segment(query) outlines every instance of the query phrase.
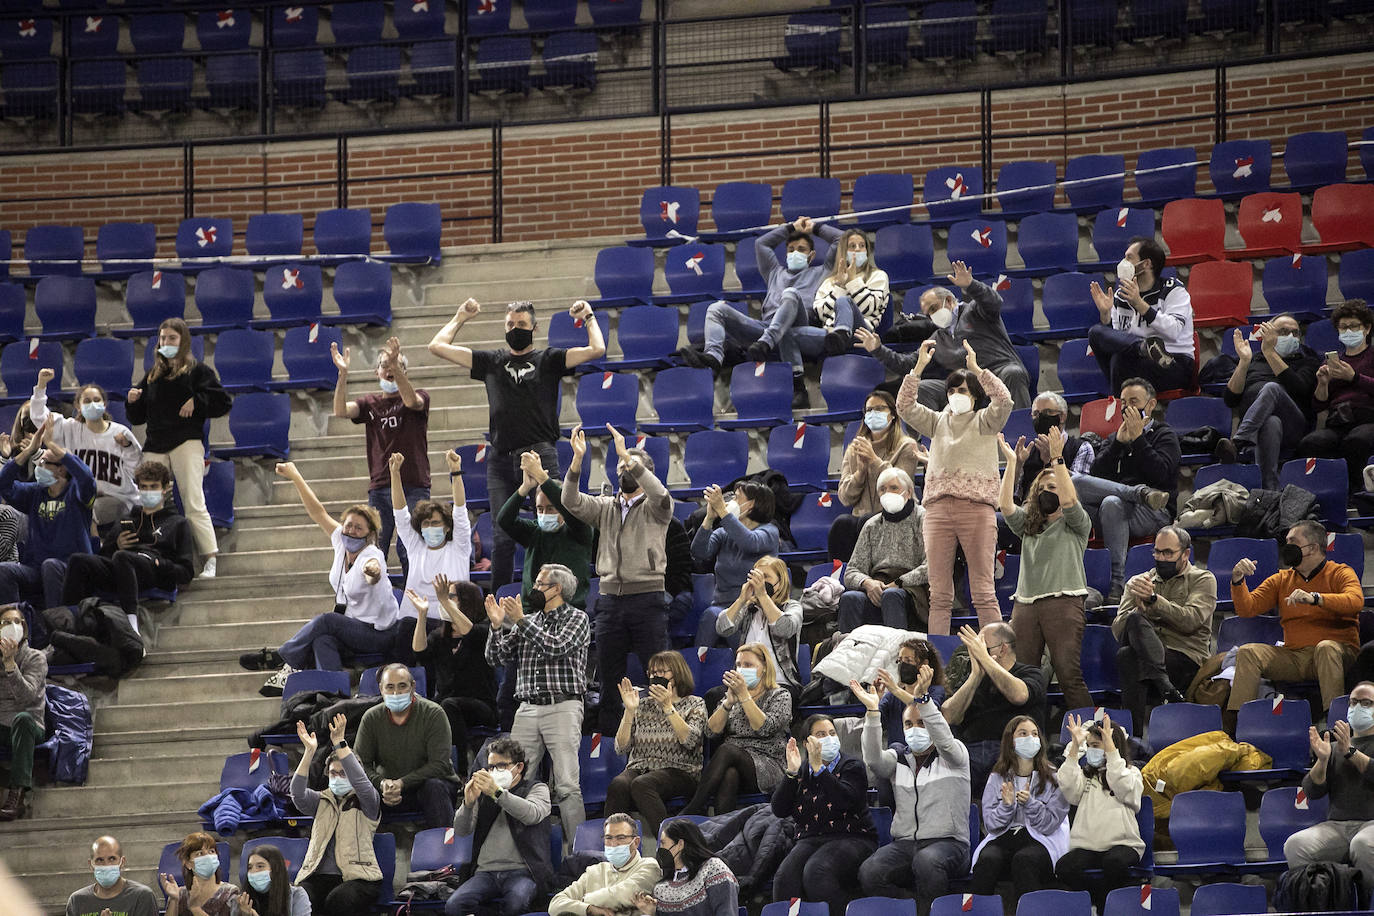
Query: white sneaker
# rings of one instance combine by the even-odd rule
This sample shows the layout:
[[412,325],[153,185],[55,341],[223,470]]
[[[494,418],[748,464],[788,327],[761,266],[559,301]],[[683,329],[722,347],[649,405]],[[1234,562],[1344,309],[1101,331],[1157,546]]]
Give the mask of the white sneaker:
[[271,675],[260,689],[260,694],[265,697],[282,697],[287,678],[297,670],[285,663],[280,669]]
[[206,579],[213,579],[216,575],[216,561],[217,557],[212,555],[207,560],[197,578]]

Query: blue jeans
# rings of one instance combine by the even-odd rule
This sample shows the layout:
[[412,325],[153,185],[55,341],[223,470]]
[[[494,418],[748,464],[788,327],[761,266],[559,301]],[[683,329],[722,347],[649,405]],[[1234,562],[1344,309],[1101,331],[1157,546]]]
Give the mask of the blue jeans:
[[851,298],[847,296],[840,296],[835,299],[834,307],[835,313],[832,325],[834,329],[852,332],[857,326],[872,331],[874,327],[869,323],[862,313],[854,304]]
[[0,604],[14,604],[25,598],[36,598],[41,594],[43,608],[63,606],[62,595],[68,562],[51,558],[41,562],[41,566],[36,567],[17,562],[0,563]]
[[905,899],[916,898],[919,912],[927,913],[932,900],[948,893],[951,882],[967,875],[969,870],[970,852],[968,844],[949,838],[939,838],[922,840],[894,838],[889,845],[881,847],[860,866],[859,875],[864,895]]
[[295,669],[343,670],[341,646],[357,654],[389,652],[393,645],[397,624],[380,631],[370,624],[343,614],[330,612],[317,615],[280,647],[279,652],[285,662]]
[[537,886],[527,869],[476,872],[449,897],[444,907],[445,916],[464,916],[475,911],[483,904],[499,902],[502,916],[519,916],[530,911],[537,892]]
[[907,613],[914,607],[909,595],[903,588],[885,588],[881,595],[881,605],[875,606],[870,600],[866,592],[862,590],[847,590],[840,597],[838,608],[837,622],[839,633],[849,633],[863,625],[880,623],[884,626],[905,630],[913,627]]
[[776,349],[784,361],[791,363],[795,374],[802,373],[804,355],[815,360],[823,353],[824,329],[809,327],[806,307],[794,290],[784,290],[782,304],[764,321],[754,319],[722,301],[715,302],[708,308],[705,323],[705,352],[719,361],[724,360],[724,346],[727,338],[743,346],[761,341]]
[[697,628],[695,646],[714,647],[723,639],[716,630],[716,621],[724,611],[724,607],[713,605],[704,609]]
[[1279,465],[1283,457],[1294,453],[1310,425],[1308,419],[1280,383],[1272,381],[1263,385],[1244,415],[1233,438],[1238,448],[1247,445],[1254,446],[1264,489],[1279,490]]
[[[390,487],[368,490],[368,505],[378,510],[381,521],[378,544],[383,553],[384,557],[388,554],[394,533],[394,512]],[[410,487],[404,489],[407,506],[412,511],[419,501],[429,499],[431,495],[430,487]],[[408,575],[408,559],[403,545],[399,539],[396,542],[396,553],[404,575]]]
[[1129,485],[1088,475],[1074,478],[1074,484],[1079,498],[1100,533],[1109,551],[1111,560],[1111,584],[1113,588],[1122,585],[1124,578],[1124,569],[1130,537],[1139,537],[1156,532],[1162,527],[1171,523],[1172,519],[1167,509],[1153,510],[1142,499],[1148,488],[1143,485]]

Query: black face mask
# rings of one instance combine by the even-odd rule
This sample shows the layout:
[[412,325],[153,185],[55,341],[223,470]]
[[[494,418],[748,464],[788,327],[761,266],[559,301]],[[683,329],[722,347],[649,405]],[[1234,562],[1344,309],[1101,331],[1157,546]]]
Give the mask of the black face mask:
[[620,482],[620,490],[623,495],[630,496],[639,490],[639,485],[637,481],[622,474],[619,478]]
[[667,689],[669,685],[669,679],[661,676],[654,676],[649,678],[649,684],[652,686],[659,686]]
[[515,327],[508,330],[505,335],[505,340],[512,351],[516,351],[523,350],[531,346],[533,342],[533,330],[528,328]]
[[764,590],[767,596],[774,599],[777,586],[773,583],[769,582],[765,582]]
[[1032,419],[1034,431],[1040,435],[1047,435],[1052,428],[1056,426],[1062,427],[1063,426],[1061,417],[1057,414],[1046,414],[1035,414]]
[[916,682],[919,676],[919,666],[915,664],[907,662],[900,662],[898,666],[898,672],[899,680],[904,684],[912,684]]
[[1155,569],[1160,578],[1167,580],[1179,574],[1180,560],[1155,560]]
[[1303,559],[1303,547],[1289,543],[1285,543],[1282,547],[1280,553],[1280,559],[1283,564],[1288,567],[1296,567],[1300,565]]
[[665,876],[671,876],[675,874],[677,867],[672,855],[665,849],[661,848],[654,854],[660,867],[661,874]]
[[1037,506],[1042,515],[1048,516],[1051,515],[1060,508],[1060,499],[1057,493],[1047,490],[1041,490],[1037,495]]
[[539,612],[545,610],[547,603],[547,597],[544,591],[535,588],[528,594],[528,603],[529,607],[532,612]]

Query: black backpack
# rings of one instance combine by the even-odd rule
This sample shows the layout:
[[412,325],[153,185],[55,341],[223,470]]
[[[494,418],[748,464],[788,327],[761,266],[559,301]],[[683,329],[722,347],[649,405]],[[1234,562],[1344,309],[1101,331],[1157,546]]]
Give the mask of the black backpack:
[[1354,911],[1362,908],[1362,879],[1360,871],[1348,865],[1326,862],[1319,862],[1288,869],[1278,878],[1274,900],[1274,910],[1281,913]]

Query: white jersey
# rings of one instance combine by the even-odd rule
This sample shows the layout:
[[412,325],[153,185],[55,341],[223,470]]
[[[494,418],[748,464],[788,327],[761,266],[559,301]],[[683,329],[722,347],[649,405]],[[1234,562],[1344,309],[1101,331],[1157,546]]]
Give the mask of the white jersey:
[[1193,311],[1190,296],[1183,284],[1173,277],[1164,280],[1153,289],[1142,293],[1143,300],[1153,308],[1144,315],[1140,315],[1118,292],[1113,301],[1110,316],[1112,327],[1141,338],[1160,337],[1167,352],[1194,357]]
[[[56,443],[82,460],[90,469],[97,483],[97,495],[117,498],[127,510],[137,505],[137,488],[133,480],[133,472],[142,459],[142,447],[129,428],[111,420],[105,431],[98,433],[91,430],[83,420],[58,416],[55,421],[53,437]],[[35,425],[41,426],[48,416],[46,391],[36,387],[30,399],[30,415]],[[122,434],[129,444],[124,447],[114,440]]]

